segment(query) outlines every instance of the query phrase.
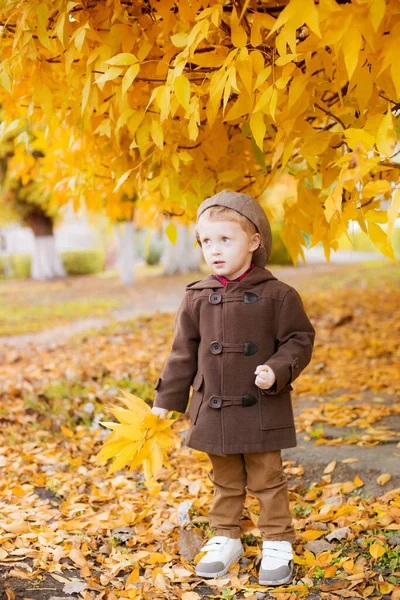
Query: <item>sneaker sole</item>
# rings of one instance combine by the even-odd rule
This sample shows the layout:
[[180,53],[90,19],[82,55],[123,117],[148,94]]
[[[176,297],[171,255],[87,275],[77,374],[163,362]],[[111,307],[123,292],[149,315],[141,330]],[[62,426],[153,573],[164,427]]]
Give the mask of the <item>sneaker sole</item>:
[[207,578],[213,578],[221,576],[226,574],[233,563],[234,563],[243,555],[244,551],[242,550],[234,556],[224,569],[213,574],[209,573],[200,572],[196,570],[196,575],[200,577]]
[[293,571],[290,575],[282,579],[278,580],[271,580],[263,579],[259,578],[259,585],[275,586],[282,585],[288,583],[293,579],[294,575]]

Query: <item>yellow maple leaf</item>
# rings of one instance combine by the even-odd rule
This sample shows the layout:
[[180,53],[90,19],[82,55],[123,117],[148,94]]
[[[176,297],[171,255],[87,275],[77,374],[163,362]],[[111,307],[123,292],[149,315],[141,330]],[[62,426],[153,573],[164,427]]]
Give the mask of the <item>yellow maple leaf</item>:
[[171,426],[174,421],[169,419],[164,420],[152,413],[150,407],[138,397],[125,391],[121,390],[123,397],[118,399],[123,401],[128,408],[126,409],[116,406],[111,406],[111,411],[120,422],[100,422],[106,427],[113,430],[96,456],[98,461],[105,461],[114,457],[114,461],[107,472],[110,474],[128,465],[131,471],[142,464],[144,472],[146,484],[148,488],[152,486],[157,475],[166,461],[166,451],[172,445],[175,435],[172,431]]

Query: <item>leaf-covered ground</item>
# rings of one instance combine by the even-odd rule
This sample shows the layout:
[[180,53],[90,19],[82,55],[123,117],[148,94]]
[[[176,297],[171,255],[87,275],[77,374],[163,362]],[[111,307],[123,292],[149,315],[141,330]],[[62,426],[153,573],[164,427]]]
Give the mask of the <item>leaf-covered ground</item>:
[[[152,402],[154,385],[167,356],[171,340],[174,314],[152,313],[51,345],[32,343],[22,348],[2,346],[0,373],[0,565],[2,577],[0,598],[49,600],[52,596],[91,600],[127,598],[156,599],[240,598],[289,600],[297,598],[400,598],[400,545],[399,390],[400,276],[398,268],[384,263],[371,264],[279,271],[279,277],[298,288],[317,331],[313,361],[294,385],[293,399],[298,429],[298,447],[284,453],[292,509],[297,533],[295,582],[276,590],[257,585],[259,546],[256,499],[249,497],[242,521],[246,554],[227,576],[209,582],[194,576],[193,558],[203,538],[209,533],[207,515],[211,500],[207,456],[185,448],[186,417],[180,417],[175,426],[181,443],[171,452],[171,466],[162,470],[158,493],[151,494],[144,488],[142,472],[119,472],[107,477],[107,465],[98,465],[94,458],[108,433],[98,422],[112,417],[106,407],[122,387]],[[187,510],[191,524],[180,528],[180,520]],[[152,286],[138,281],[139,294]]]

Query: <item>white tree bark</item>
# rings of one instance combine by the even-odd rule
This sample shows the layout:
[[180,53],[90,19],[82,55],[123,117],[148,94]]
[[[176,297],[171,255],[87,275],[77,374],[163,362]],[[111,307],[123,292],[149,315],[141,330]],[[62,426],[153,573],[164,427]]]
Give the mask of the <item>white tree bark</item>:
[[171,275],[178,273],[185,273],[199,270],[201,261],[201,250],[195,243],[194,225],[188,225],[176,224],[178,234],[176,244],[172,244],[168,239],[165,233],[166,226],[168,225],[168,221],[166,220],[163,227],[164,233],[163,237],[164,245],[164,251],[161,261],[164,266],[164,274]]
[[37,280],[45,280],[52,279],[56,277],[65,277],[66,273],[64,269],[60,255],[56,248],[55,243],[54,236],[49,235],[47,236],[35,236],[34,250],[32,255],[31,274],[31,278]]
[[115,224],[115,232],[118,243],[118,255],[117,264],[120,276],[121,283],[125,285],[129,285],[133,284],[135,277],[135,271],[134,267],[135,263],[135,229],[133,221],[123,221],[125,222]]

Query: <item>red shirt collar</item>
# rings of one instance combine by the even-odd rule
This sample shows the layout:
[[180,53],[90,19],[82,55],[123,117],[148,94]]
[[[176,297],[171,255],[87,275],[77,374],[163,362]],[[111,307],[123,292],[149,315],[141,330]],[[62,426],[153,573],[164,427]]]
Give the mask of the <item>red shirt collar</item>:
[[226,277],[215,274],[216,279],[221,282],[224,286],[230,281],[240,281],[256,266],[255,263],[251,262],[249,269],[248,269],[238,277],[234,280],[230,280]]

